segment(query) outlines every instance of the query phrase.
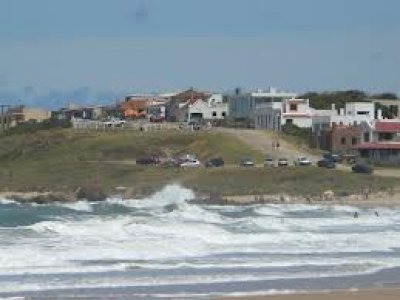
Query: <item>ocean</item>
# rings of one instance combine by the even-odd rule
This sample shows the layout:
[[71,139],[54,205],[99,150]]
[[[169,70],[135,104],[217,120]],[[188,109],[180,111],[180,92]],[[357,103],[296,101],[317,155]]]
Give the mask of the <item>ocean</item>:
[[293,204],[240,206],[215,206],[190,204],[186,201],[195,198],[193,191],[171,184],[147,199],[123,200],[118,198],[92,203],[84,201],[68,204],[21,204],[8,199],[0,199],[0,298],[27,299],[150,299],[171,298],[194,299],[226,296],[280,294],[341,289],[356,289],[394,286],[400,282],[400,208],[377,207],[373,208]]

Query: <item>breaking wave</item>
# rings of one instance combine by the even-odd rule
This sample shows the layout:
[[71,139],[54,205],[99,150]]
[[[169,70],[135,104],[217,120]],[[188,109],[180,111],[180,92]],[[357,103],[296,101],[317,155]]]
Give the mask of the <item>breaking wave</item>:
[[[187,201],[195,198],[193,191],[176,185],[170,185],[146,199],[134,199],[126,200],[115,198],[102,202],[80,202],[65,204],[58,203],[41,205],[23,204],[7,200],[0,200],[0,293],[10,293],[14,296],[25,291],[45,291],[65,289],[119,287],[150,287],[205,284],[221,284],[231,282],[252,282],[291,279],[331,277],[369,274],[394,267],[400,267],[400,255],[397,249],[400,242],[400,209],[375,208],[371,209],[345,206],[276,205],[232,206],[206,206],[191,204]],[[15,284],[19,276],[24,276],[23,283]],[[244,292],[239,289],[225,292],[231,294]],[[359,214],[359,218],[352,217],[356,210]],[[374,214],[379,209],[379,216]]]

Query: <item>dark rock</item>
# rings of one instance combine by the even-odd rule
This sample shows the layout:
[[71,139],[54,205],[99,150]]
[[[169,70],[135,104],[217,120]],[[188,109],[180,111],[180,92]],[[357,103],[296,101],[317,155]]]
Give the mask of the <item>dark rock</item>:
[[79,188],[77,191],[76,195],[77,199],[85,199],[89,201],[102,201],[106,200],[107,196],[107,195],[103,189],[97,186],[89,185],[88,186],[84,186]]
[[44,204],[56,202],[72,202],[77,200],[75,197],[69,194],[61,193],[55,192],[57,193],[49,192],[45,192],[43,193],[17,193],[14,195],[10,195],[9,198],[15,200],[15,201],[24,203],[25,202],[30,202],[40,204]]

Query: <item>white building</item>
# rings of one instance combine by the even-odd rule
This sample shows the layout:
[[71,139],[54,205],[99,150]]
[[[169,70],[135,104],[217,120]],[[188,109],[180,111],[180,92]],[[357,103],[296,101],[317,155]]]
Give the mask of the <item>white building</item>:
[[201,123],[204,121],[223,120],[228,114],[228,103],[223,101],[223,96],[220,94],[212,94],[209,98],[204,100],[200,99],[194,100],[190,100],[186,103],[181,106],[180,109],[184,113],[180,114],[185,118],[180,120],[181,121],[194,122]]
[[266,104],[257,108],[254,112],[254,123],[256,128],[264,128],[274,130],[280,130],[282,125],[289,124],[293,124],[299,127],[308,128],[312,127],[312,119],[314,111],[309,105],[309,99],[294,99],[285,99],[281,102],[274,102]]
[[338,111],[333,104],[332,110],[317,110],[310,107],[308,99],[285,99],[280,102],[272,102],[258,107],[254,112],[254,122],[256,128],[264,128],[274,130],[281,130],[281,127],[286,124],[293,124],[302,128],[311,128],[315,131],[326,130],[336,125],[357,125],[363,122],[369,122],[374,120],[375,108],[374,103],[362,102],[358,102],[346,103],[345,107]]
[[[371,123],[375,118],[375,104],[371,102],[350,102],[345,104],[345,108],[342,108],[338,111],[333,103],[332,107],[331,112],[325,115],[318,115],[318,113],[313,117],[312,122],[312,128],[314,132],[328,129],[336,125],[358,125],[364,122]],[[378,118],[382,118],[379,115]]]
[[227,95],[229,106],[229,115],[236,119],[249,118],[253,118],[257,110],[262,107],[266,107],[270,103],[281,102],[285,99],[294,98],[298,95],[295,93],[280,91],[274,88],[269,88],[269,90],[259,90],[252,92],[242,93],[240,89],[236,89],[234,95]]

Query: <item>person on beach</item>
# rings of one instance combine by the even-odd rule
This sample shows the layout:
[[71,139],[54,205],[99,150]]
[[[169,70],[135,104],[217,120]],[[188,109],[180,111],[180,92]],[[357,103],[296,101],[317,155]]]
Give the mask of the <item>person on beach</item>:
[[358,212],[355,212],[353,216],[354,218],[358,218],[359,216]]

